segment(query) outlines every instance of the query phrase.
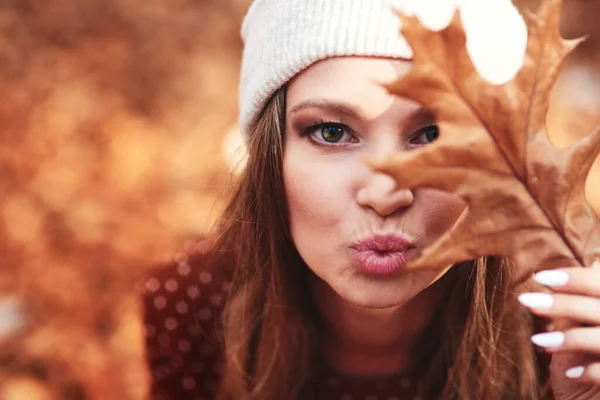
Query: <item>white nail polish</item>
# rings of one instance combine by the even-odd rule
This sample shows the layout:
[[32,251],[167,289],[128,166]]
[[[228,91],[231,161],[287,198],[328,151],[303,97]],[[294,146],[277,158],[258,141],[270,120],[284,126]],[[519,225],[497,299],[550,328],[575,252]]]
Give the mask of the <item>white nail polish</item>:
[[532,308],[543,309],[549,308],[554,304],[553,296],[549,294],[545,293],[524,293],[519,295],[518,299],[520,303],[528,307]]
[[548,271],[542,271],[534,275],[534,280],[540,284],[552,287],[561,286],[565,285],[569,280],[569,275],[566,271],[550,270]]
[[565,335],[561,332],[547,332],[549,333],[544,333],[533,335],[531,338],[532,342],[537,345],[543,347],[555,347],[553,348],[559,347],[563,345],[565,339]]
[[580,378],[583,374],[585,370],[586,369],[582,366],[577,366],[579,367],[574,367],[567,370],[565,374],[568,378],[572,379],[576,379]]

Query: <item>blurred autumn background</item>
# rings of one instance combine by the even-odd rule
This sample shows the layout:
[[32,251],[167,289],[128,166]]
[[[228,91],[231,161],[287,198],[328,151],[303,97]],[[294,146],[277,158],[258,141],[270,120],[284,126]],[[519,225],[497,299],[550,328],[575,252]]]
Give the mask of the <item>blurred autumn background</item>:
[[[147,374],[144,367],[139,304],[134,286],[145,269],[169,259],[185,242],[210,228],[231,188],[233,172],[243,158],[237,126],[237,85],[242,45],[238,28],[251,0],[0,0],[0,82],[3,91],[0,106],[0,223],[0,399],[143,399],[146,395]],[[594,16],[600,15],[600,0],[565,0],[563,30],[565,37],[590,36],[570,58],[554,91],[549,127],[556,144],[567,145],[600,124],[600,28]],[[600,167],[597,163],[588,185],[588,199],[600,211]],[[518,0],[518,7],[536,9],[538,0]]]

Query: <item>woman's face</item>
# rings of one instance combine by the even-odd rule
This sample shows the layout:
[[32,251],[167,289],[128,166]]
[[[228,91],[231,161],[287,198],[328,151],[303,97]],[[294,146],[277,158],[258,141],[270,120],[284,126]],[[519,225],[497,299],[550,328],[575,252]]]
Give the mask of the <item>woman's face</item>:
[[382,308],[403,305],[441,277],[449,268],[444,265],[435,270],[404,271],[401,264],[431,244],[453,225],[464,209],[464,203],[454,195],[430,189],[400,190],[390,176],[374,172],[364,164],[364,157],[378,158],[390,153],[412,151],[435,140],[437,133],[434,117],[417,103],[392,96],[381,86],[407,73],[410,67],[410,62],[377,58],[343,57],[322,61],[305,70],[289,83],[287,91],[285,144],[283,173],[288,204],[292,238],[301,256],[310,269],[342,298],[356,305],[371,308]]

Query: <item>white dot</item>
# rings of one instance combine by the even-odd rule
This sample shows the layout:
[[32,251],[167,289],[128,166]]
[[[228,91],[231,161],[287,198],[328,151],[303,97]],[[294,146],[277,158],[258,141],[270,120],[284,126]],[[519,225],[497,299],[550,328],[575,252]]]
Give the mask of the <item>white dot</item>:
[[178,289],[178,285],[176,280],[172,279],[170,279],[166,281],[165,286],[166,290],[170,292],[174,292]]
[[182,384],[183,388],[187,390],[191,390],[195,388],[196,387],[196,383],[194,379],[190,377],[187,377],[182,380]]
[[188,329],[188,332],[190,336],[199,336],[201,332],[201,329],[199,325],[195,324],[194,325],[190,325]]
[[407,378],[402,378],[400,382],[400,386],[405,389],[410,387],[411,385],[411,383],[409,379]]
[[200,291],[198,287],[195,285],[194,285],[187,288],[187,294],[191,299],[195,299],[200,295]]
[[191,267],[186,263],[179,263],[177,267],[178,274],[181,276],[187,276],[189,275],[191,271]]
[[204,321],[208,321],[212,318],[212,314],[210,310],[208,308],[204,308],[198,312],[198,316],[200,320]]
[[210,242],[207,240],[200,240],[196,243],[195,248],[195,250],[200,253],[205,253],[209,251],[210,249]]
[[191,344],[189,341],[185,340],[180,340],[178,343],[178,347],[180,351],[184,353],[189,352],[189,351],[191,348]]
[[167,301],[165,297],[161,296],[156,296],[154,299],[154,306],[158,309],[162,309],[166,307]]
[[213,306],[216,307],[220,306],[222,304],[223,298],[221,295],[214,295],[210,297],[210,301]]
[[145,286],[147,291],[151,292],[155,292],[160,288],[160,284],[157,278],[151,278],[146,282]]
[[149,337],[153,337],[156,333],[156,329],[153,325],[149,325],[149,324],[145,326],[145,335]]
[[179,314],[183,314],[187,313],[189,308],[186,302],[181,301],[176,304],[176,310]]
[[177,320],[174,318],[167,318],[165,321],[165,327],[169,330],[174,330],[177,326]]
[[175,262],[179,264],[187,263],[189,259],[188,254],[185,252],[179,252],[175,257]]
[[207,284],[211,282],[212,280],[212,276],[210,273],[206,272],[203,272],[199,274],[199,279],[203,284]]
[[228,281],[224,281],[222,285],[222,289],[224,292],[228,292],[230,289],[232,285],[232,282]]

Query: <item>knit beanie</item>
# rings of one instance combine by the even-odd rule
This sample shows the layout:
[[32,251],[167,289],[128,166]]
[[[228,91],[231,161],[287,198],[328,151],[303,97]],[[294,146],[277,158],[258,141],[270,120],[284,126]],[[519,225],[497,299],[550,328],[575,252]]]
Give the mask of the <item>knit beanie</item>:
[[[375,56],[406,59],[412,58],[411,48],[400,33],[400,20],[393,10],[399,10],[409,15],[417,15],[428,27],[440,29],[448,23],[456,6],[471,1],[474,24],[489,24],[498,19],[498,11],[512,10],[514,17],[519,15],[509,0],[306,0],[255,0],[250,7],[242,25],[242,38],[244,42],[239,98],[240,118],[240,129],[246,138],[249,126],[260,113],[271,96],[297,74],[319,60],[337,56]],[[519,51],[524,52],[526,39],[513,43],[505,32],[501,32],[500,45],[520,46]],[[520,34],[525,28],[523,23],[520,27],[507,26]],[[490,50],[502,56],[502,52],[493,46]],[[433,17],[437,15],[442,17],[426,20],[425,16]],[[500,9],[495,10],[493,5],[502,5]]]

